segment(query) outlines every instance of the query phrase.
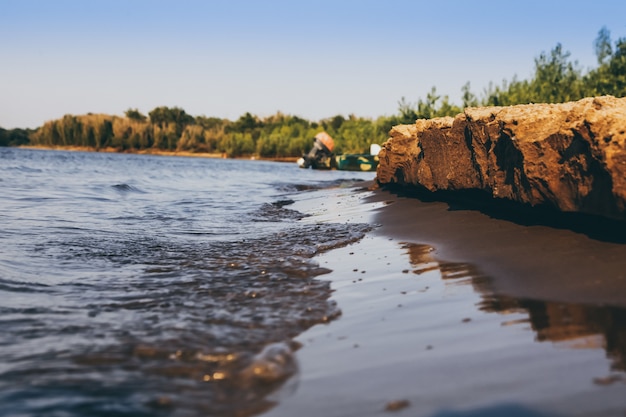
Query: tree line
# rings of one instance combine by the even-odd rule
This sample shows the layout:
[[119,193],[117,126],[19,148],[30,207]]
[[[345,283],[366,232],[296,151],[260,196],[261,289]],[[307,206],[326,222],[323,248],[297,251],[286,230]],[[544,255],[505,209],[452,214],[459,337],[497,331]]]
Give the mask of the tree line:
[[30,138],[34,131],[29,129],[13,129],[7,130],[0,127],[0,146],[17,146],[28,145],[30,142]]
[[263,118],[246,113],[234,121],[213,117],[199,116],[193,117],[180,108],[159,107],[144,115],[136,109],[128,109],[123,117],[103,114],[69,115],[47,122],[29,136],[30,144],[51,147],[63,147],[76,146],[97,149],[113,148],[121,152],[129,151],[155,150],[200,153],[217,153],[232,157],[252,155],[269,158],[275,158],[299,156],[311,148],[314,135],[323,129],[336,139],[336,151],[343,153],[363,153],[368,151],[370,144],[384,142],[391,127],[399,122],[396,117],[382,117],[376,120],[351,116],[346,118],[340,115],[317,122],[312,122],[297,116],[279,113]]
[[450,97],[438,95],[436,86],[423,98],[414,103],[408,102],[404,97],[399,101],[397,114],[376,119],[339,115],[314,122],[296,116],[279,113],[263,118],[246,113],[234,121],[215,117],[193,116],[178,107],[157,107],[145,115],[136,109],[128,109],[123,116],[99,114],[67,115],[60,119],[49,121],[36,130],[13,129],[9,130],[0,129],[0,146],[37,145],[55,147],[78,146],[96,149],[113,148],[121,152],[151,150],[218,153],[231,157],[254,155],[267,158],[298,157],[310,149],[314,135],[323,130],[335,138],[336,153],[365,153],[372,143],[384,143],[393,125],[414,123],[416,119],[456,115],[466,107],[481,106],[498,106],[531,103],[555,103],[576,100],[585,97],[603,95],[626,96],[626,37],[612,42],[609,30],[603,26],[594,42],[597,64],[595,68],[585,71],[571,58],[571,54],[558,43],[549,53],[543,52],[535,58],[533,75],[528,79],[520,80],[515,76],[509,81],[505,80],[499,85],[491,83],[483,92],[480,97],[473,93],[469,82],[462,87],[460,105],[451,102]]
[[504,79],[499,86],[491,82],[480,97],[471,91],[469,82],[462,87],[462,102],[460,106],[451,103],[448,96],[437,95],[436,87],[432,87],[426,98],[421,98],[415,103],[409,103],[403,97],[399,104],[399,118],[410,122],[415,119],[457,115],[464,107],[487,106],[503,106],[533,103],[561,103],[601,95],[626,96],[626,36],[612,41],[609,29],[603,26],[593,44],[598,66],[588,71],[583,70],[577,61],[571,59],[571,53],[564,50],[560,42],[549,53],[543,52],[534,60],[533,74],[529,79],[519,80],[516,75],[509,81]]

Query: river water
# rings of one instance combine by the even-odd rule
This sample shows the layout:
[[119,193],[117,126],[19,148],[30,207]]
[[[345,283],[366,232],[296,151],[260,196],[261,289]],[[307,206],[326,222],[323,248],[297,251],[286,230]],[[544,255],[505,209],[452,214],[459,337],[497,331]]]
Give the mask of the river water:
[[369,228],[363,224],[317,224],[297,222],[305,215],[290,208],[290,195],[321,187],[339,186],[373,178],[374,173],[324,172],[298,169],[296,165],[270,162],[0,148],[0,405],[1,416],[71,416],[256,415],[271,406],[268,396],[283,386],[298,369],[293,354],[298,347],[293,338],[313,325],[337,318],[341,311],[330,299],[329,283],[317,277],[326,271],[310,258],[321,251],[359,240]]

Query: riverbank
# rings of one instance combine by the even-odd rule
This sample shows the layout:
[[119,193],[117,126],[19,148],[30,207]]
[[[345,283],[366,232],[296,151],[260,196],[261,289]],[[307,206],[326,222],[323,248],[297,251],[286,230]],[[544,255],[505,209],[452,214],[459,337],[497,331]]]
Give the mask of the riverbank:
[[377,225],[375,230],[358,243],[320,255],[318,261],[333,272],[321,278],[332,281],[333,297],[344,314],[327,325],[316,326],[297,338],[303,347],[297,352],[301,372],[267,416],[379,416],[391,414],[417,416],[623,416],[626,409],[626,358],[626,287],[622,273],[626,270],[626,246],[546,225],[523,225],[508,219],[496,219],[478,210],[465,209],[441,202],[427,202],[382,191],[327,190],[300,196],[295,208],[311,214],[304,222],[366,222]]

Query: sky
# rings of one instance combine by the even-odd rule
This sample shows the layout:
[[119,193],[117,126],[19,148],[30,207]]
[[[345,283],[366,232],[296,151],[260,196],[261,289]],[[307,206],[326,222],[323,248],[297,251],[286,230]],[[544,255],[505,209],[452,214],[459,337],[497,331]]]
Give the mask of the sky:
[[626,2],[611,0],[527,0],[523,1],[495,0],[172,0],[0,0],[0,128],[34,128],[66,114],[104,113],[122,115],[130,107],[146,114],[157,106],[182,107],[188,114],[235,119],[247,112],[263,117],[282,112],[314,121],[338,115],[374,118],[398,113],[398,103],[403,97],[411,103],[425,97],[432,87],[460,105],[461,87],[469,81],[473,92],[480,96],[491,82],[531,77],[536,56],[560,44],[585,71],[596,66],[593,42],[602,26],[609,28],[613,40],[626,36]]

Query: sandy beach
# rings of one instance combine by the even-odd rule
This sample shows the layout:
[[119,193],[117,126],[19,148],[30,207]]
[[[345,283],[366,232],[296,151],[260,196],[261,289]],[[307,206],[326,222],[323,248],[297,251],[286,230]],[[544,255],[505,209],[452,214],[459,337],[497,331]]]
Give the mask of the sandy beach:
[[326,325],[318,325],[296,338],[302,345],[297,354],[300,371],[277,396],[278,404],[266,416],[381,416],[386,415],[431,416],[620,416],[626,415],[626,245],[589,233],[589,227],[580,231],[529,221],[522,222],[444,202],[427,202],[382,190],[334,189],[301,194],[293,207],[310,214],[306,222],[356,222],[374,224],[374,230],[358,243],[321,254],[316,259],[332,272],[319,278],[331,280],[334,298],[343,315]]

